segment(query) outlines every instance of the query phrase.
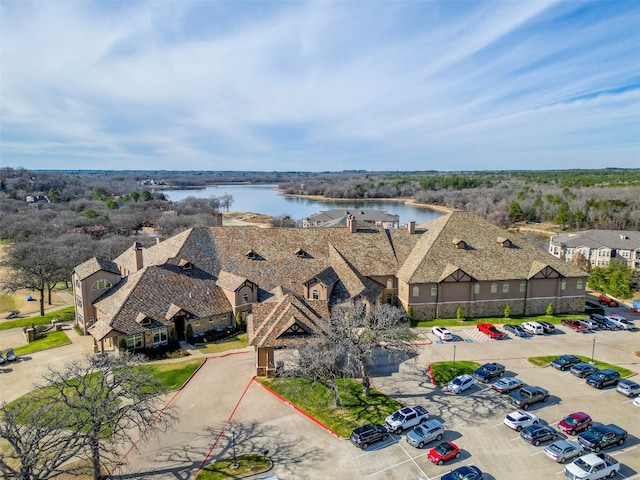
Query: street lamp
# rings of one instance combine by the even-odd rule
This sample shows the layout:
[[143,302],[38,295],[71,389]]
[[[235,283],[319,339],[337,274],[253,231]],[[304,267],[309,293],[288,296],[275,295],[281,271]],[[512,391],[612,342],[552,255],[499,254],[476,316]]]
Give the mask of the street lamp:
[[456,345],[453,345],[453,370],[455,373],[456,369],[455,365],[456,351]]
[[594,353],[596,340],[597,339],[593,338],[592,349],[591,362],[589,363],[594,364]]
[[236,461],[235,439],[235,428],[232,424],[231,428],[232,438],[232,449],[233,461],[231,465],[231,468],[236,469],[238,468],[238,464]]

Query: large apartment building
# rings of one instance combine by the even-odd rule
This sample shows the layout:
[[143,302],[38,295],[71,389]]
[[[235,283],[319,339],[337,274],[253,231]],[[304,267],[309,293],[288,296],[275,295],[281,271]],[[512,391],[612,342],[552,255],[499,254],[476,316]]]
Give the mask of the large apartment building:
[[249,341],[258,348],[258,373],[267,373],[273,362],[273,348],[315,333],[318,323],[328,318],[333,305],[360,300],[370,305],[384,302],[400,306],[417,319],[453,318],[460,308],[465,317],[501,316],[507,304],[515,315],[544,313],[549,304],[559,313],[583,311],[587,273],[528,243],[518,234],[505,231],[467,212],[456,211],[419,226],[410,221],[407,229],[388,229],[372,226],[359,226],[352,217],[343,228],[270,228],[222,226],[190,229],[146,249],[137,244],[112,261],[93,258],[75,268],[73,274],[77,324],[93,336],[98,350],[148,348],[165,344],[171,330],[182,338],[188,325],[196,335],[222,327],[239,318],[246,323]]
[[640,270],[640,231],[591,230],[581,232],[561,234],[551,236],[549,247],[549,253],[565,261],[570,261],[576,253],[580,253],[595,267],[606,267],[613,258],[625,263],[633,269]]

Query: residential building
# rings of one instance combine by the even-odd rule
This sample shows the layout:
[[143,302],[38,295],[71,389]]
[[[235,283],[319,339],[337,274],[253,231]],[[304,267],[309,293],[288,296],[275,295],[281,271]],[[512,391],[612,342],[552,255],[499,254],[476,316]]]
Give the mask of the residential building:
[[346,226],[347,220],[350,217],[354,218],[358,226],[377,226],[386,229],[397,229],[399,226],[399,216],[378,210],[352,209],[348,210],[340,209],[333,209],[326,211],[322,211],[303,219],[302,224],[303,228],[316,227],[331,227]]
[[195,334],[201,334],[237,321],[246,323],[249,341],[258,351],[258,375],[273,374],[273,349],[312,335],[329,316],[333,306],[346,302],[361,301],[370,305],[384,302],[400,306],[417,319],[454,318],[459,308],[465,317],[501,315],[508,304],[514,315],[543,313],[550,303],[557,313],[579,312],[584,309],[586,273],[528,243],[518,234],[505,231],[467,212],[456,211],[419,226],[410,221],[407,229],[387,229],[371,226],[360,228],[353,217],[348,217],[346,227],[322,228],[272,228],[220,226],[190,229],[146,249],[137,244],[112,261],[92,259],[76,267],[73,273],[77,323],[95,338],[97,349],[148,348],[164,344],[172,330],[181,338],[189,325]]
[[633,269],[640,270],[640,231],[590,230],[581,232],[558,234],[551,237],[549,247],[549,253],[568,262],[578,253],[582,254],[594,267],[606,267],[612,259],[625,263]]

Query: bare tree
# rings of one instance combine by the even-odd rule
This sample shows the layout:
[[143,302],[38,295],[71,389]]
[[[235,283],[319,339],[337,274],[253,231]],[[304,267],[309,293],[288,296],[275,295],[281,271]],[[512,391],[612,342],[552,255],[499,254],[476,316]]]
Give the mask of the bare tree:
[[87,363],[69,363],[62,371],[50,370],[44,377],[43,387],[53,392],[52,396],[58,403],[57,407],[66,412],[69,428],[82,438],[85,449],[79,452],[81,459],[84,453],[92,468],[94,479],[102,478],[102,466],[116,463],[119,455],[118,448],[127,443],[133,443],[138,437],[142,443],[155,433],[170,428],[177,418],[171,409],[165,409],[161,394],[164,390],[160,381],[146,370],[139,367],[143,357],[125,353],[119,356],[109,357]]
[[84,448],[82,437],[69,428],[65,412],[51,404],[46,397],[39,396],[35,398],[31,396],[20,399],[2,407],[0,423],[0,435],[8,444],[10,448],[0,448],[0,472],[5,479],[30,480],[38,480],[46,478],[53,478],[63,473],[74,473],[69,465],[64,465],[71,460]]
[[337,306],[333,308],[328,335],[332,344],[339,345],[344,348],[347,368],[352,375],[361,377],[364,397],[370,396],[370,366],[375,360],[376,353],[380,349],[391,355],[399,355],[413,352],[414,348],[409,343],[412,337],[409,320],[403,310],[387,304],[375,305],[368,307],[360,301],[352,304]]

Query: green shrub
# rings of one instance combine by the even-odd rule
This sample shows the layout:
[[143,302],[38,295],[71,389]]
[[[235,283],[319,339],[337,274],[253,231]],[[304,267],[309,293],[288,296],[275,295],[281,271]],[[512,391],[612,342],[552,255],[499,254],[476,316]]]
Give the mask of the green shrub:
[[187,342],[193,345],[195,343],[194,340],[194,333],[193,328],[191,324],[188,324],[186,328],[186,334],[185,332],[186,340]]
[[510,307],[511,306],[507,304],[504,309],[504,318],[510,318],[511,311]]
[[460,306],[457,308],[456,317],[458,320],[462,320],[463,316],[462,313],[462,309]]
[[553,315],[554,310],[553,305],[551,302],[547,307],[545,312],[547,313],[545,314],[550,316]]

